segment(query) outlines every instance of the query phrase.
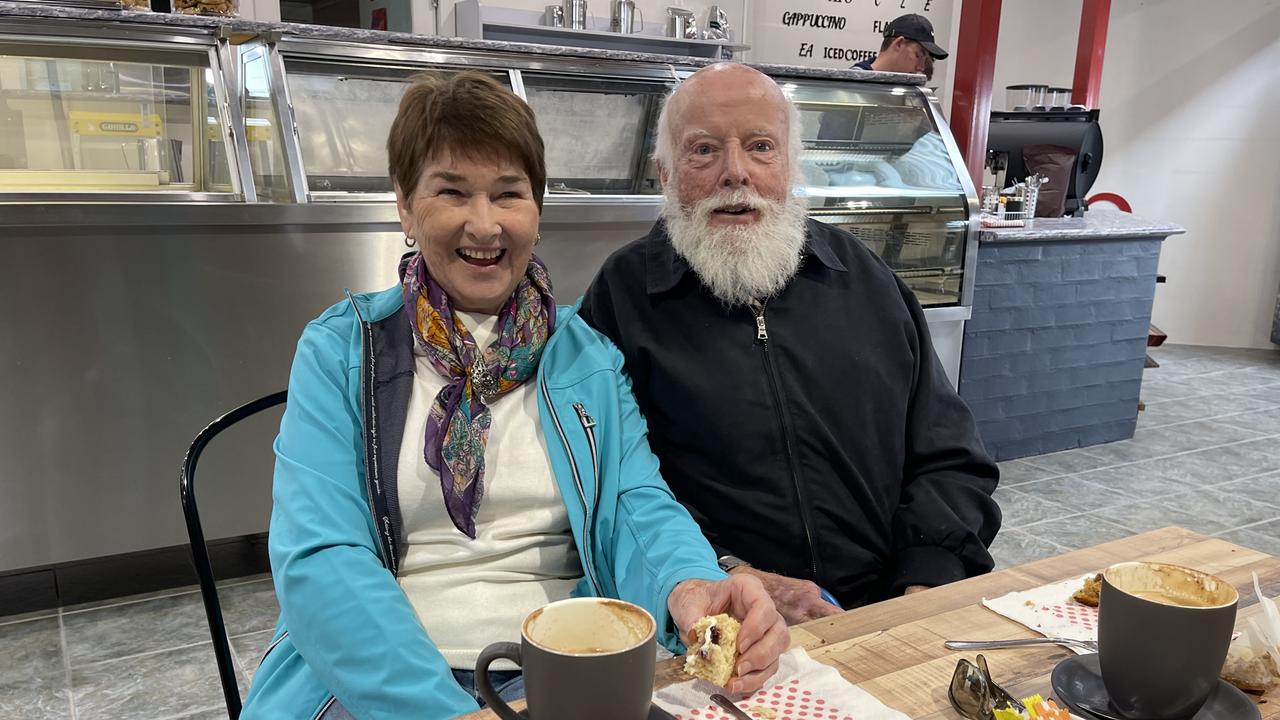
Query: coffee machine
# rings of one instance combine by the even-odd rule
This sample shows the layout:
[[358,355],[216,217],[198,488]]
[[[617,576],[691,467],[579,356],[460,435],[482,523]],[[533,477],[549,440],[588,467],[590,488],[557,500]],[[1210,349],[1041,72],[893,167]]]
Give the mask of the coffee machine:
[[1064,215],[1082,216],[1086,206],[1085,199],[1100,170],[1103,154],[1103,140],[1099,122],[1099,110],[995,111],[991,113],[986,160],[987,171],[998,188],[1008,187],[1026,178],[1028,174],[1024,150],[1029,147],[1055,146],[1065,152],[1073,152],[1075,157],[1069,172],[1065,174],[1065,187],[1048,189],[1065,192]]

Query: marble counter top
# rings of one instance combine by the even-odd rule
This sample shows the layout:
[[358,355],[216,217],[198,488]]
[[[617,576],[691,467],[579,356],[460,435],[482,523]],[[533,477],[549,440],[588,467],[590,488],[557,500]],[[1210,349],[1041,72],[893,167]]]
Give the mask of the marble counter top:
[[[0,16],[62,18],[169,26],[215,28],[225,26],[235,33],[261,35],[278,32],[301,38],[440,49],[456,49],[501,52],[529,55],[569,57],[629,62],[669,64],[689,67],[700,67],[717,62],[708,58],[536,44],[492,41],[291,23],[251,21],[239,18],[208,17],[167,13],[145,13],[90,9],[17,2],[0,2]],[[923,85],[926,81],[922,75],[879,72],[856,69],[841,70],[776,64],[750,64],[768,75],[861,81],[905,85]]]
[[1139,237],[1161,237],[1185,233],[1185,228],[1176,224],[1155,222],[1127,213],[1109,208],[1096,208],[1086,212],[1084,217],[1038,218],[1033,220],[1030,227],[1012,228],[988,228],[980,231],[979,240],[983,243],[1011,243],[1104,240]]

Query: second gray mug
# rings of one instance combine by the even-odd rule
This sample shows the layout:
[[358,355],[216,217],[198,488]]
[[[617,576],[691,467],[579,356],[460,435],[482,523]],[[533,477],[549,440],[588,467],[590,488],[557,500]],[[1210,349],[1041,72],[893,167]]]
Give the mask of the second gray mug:
[[489,666],[500,657],[510,660],[522,668],[529,720],[562,720],[599,717],[614,720],[647,720],[652,700],[656,657],[655,635],[657,623],[645,609],[623,601],[598,598],[573,598],[552,603],[529,614],[522,624],[521,643],[495,643],[483,649],[476,663],[476,683],[480,696],[502,720],[526,720],[497,696],[489,676]]
[[1132,562],[1115,565],[1104,571],[1099,608],[1099,661],[1102,679],[1113,707],[1127,717],[1144,720],[1185,720],[1194,716],[1217,686],[1235,624],[1238,594],[1234,587],[1215,576],[1179,566],[1146,562]]

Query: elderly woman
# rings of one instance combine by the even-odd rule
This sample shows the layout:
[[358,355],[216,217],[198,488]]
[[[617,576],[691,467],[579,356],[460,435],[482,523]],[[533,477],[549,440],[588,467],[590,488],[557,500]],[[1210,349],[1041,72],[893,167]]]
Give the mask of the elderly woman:
[[[528,105],[486,75],[470,73],[421,79],[407,89],[388,139],[389,165],[406,242],[420,249],[400,262],[398,287],[347,298],[309,324],[300,339],[289,382],[289,402],[278,437],[270,552],[282,617],[246,700],[245,718],[447,718],[478,709],[472,670],[480,650],[493,641],[518,639],[521,620],[533,609],[572,595],[614,596],[643,606],[657,619],[660,641],[675,653],[700,616],[726,611],[743,621],[740,661],[729,691],[752,692],[772,674],[788,640],[784,623],[758,581],[745,575],[726,578],[698,527],[663,483],[617,349],[568,308],[556,308],[546,267],[534,254],[545,182],[543,143]],[[516,667],[498,667],[503,698],[519,697],[523,687]]]

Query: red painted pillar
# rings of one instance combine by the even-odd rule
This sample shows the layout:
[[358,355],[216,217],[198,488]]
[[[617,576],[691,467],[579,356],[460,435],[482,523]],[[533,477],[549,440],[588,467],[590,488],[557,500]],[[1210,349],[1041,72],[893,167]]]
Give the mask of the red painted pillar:
[[994,69],[1002,0],[962,0],[958,45],[954,55],[956,66],[952,95],[953,99],[950,125],[975,187],[981,188],[989,127]]
[[1083,4],[1072,90],[1072,104],[1084,105],[1088,109],[1097,109],[1099,100],[1105,47],[1108,29],[1111,0],[1084,0]]

